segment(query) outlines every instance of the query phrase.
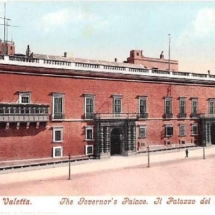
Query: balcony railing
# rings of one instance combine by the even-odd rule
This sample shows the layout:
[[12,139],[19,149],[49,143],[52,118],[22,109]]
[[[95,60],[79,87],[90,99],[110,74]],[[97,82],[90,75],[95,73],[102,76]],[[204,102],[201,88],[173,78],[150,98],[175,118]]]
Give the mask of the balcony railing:
[[168,74],[169,76],[170,72],[171,71],[158,70],[152,70],[152,73],[157,74]]
[[64,119],[65,117],[66,116],[62,113],[54,113],[52,118],[55,119]]
[[137,117],[139,118],[137,119],[144,119],[148,118],[148,113],[138,113]]
[[49,120],[48,109],[49,106],[47,105],[33,104],[0,104],[0,122],[46,122]]
[[92,113],[85,113],[85,119],[94,119],[94,115],[96,114]]
[[196,117],[203,118],[215,118],[215,114],[198,114],[198,116]]
[[137,114],[135,113],[99,113],[95,114],[95,119],[137,119]]
[[43,56],[36,58],[27,58],[23,56],[6,56],[0,55],[1,64],[21,65],[30,66],[50,68],[54,68],[75,69],[87,71],[90,70],[106,72],[111,72],[115,73],[118,71],[123,74],[131,74],[147,76],[158,77],[172,78],[192,80],[215,81],[215,75],[207,74],[196,73],[176,71],[172,71],[153,69],[146,69],[141,65],[124,63],[120,63],[101,61],[92,61],[88,59],[79,59],[75,58],[69,59],[57,56],[47,56],[51,59],[44,59],[47,58]]
[[173,118],[173,114],[171,113],[165,113],[164,116],[164,118],[168,119]]
[[12,61],[19,61],[24,62],[35,63],[39,63],[39,59],[34,58],[20,57],[13,56],[9,56],[9,60]]
[[179,113],[178,117],[181,118],[186,118],[187,114],[185,113]]
[[191,113],[190,117],[191,115],[191,118],[195,118],[199,117],[199,114],[197,113]]

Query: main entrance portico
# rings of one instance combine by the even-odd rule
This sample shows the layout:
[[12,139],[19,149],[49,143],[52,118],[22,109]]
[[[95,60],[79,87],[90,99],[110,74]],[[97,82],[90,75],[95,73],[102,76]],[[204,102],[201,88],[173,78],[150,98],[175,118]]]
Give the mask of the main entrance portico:
[[136,119],[127,117],[128,118],[102,118],[96,117],[95,120],[96,127],[95,146],[95,157],[98,158],[109,157],[113,155],[120,155],[127,156],[136,152],[136,128],[135,123]]
[[204,146],[208,145],[215,144],[215,115],[213,114],[202,114],[200,117],[201,134],[201,145]]

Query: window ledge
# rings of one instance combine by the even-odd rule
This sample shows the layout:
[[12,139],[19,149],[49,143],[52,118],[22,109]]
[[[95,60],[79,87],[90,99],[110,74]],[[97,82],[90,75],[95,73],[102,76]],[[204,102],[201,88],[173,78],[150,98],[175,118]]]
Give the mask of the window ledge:
[[52,118],[51,121],[54,121],[52,122],[57,121],[64,121],[64,119],[56,119]]
[[91,141],[91,142],[96,140],[94,139],[85,139],[85,141]]
[[146,139],[146,137],[138,137],[138,139]]
[[63,141],[52,141],[52,143],[63,143]]

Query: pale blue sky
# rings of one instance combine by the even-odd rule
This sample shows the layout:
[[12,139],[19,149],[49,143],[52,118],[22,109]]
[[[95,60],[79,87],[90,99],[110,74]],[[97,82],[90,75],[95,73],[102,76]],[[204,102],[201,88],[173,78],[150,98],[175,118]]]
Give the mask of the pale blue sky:
[[[130,50],[134,49],[143,50],[144,55],[150,57],[159,57],[161,51],[164,51],[165,58],[168,58],[168,34],[171,34],[171,58],[179,60],[179,70],[183,71],[200,72],[205,73],[210,69],[215,75],[215,2],[170,2],[166,1],[160,2],[131,2],[113,1],[109,2],[87,1],[66,1],[68,2],[52,1],[29,2],[23,1],[8,2],[7,3],[7,17],[11,19],[9,24],[21,26],[18,28],[9,27],[9,32],[8,39],[12,37],[16,45],[16,53],[25,53],[26,47],[29,43],[31,50],[35,53],[61,55],[66,51],[70,56],[85,58],[108,60],[112,61],[116,57],[120,61],[126,60],[129,55]],[[3,18],[4,5],[2,0],[0,6],[0,13]],[[3,38],[3,26],[0,29],[0,38]]]

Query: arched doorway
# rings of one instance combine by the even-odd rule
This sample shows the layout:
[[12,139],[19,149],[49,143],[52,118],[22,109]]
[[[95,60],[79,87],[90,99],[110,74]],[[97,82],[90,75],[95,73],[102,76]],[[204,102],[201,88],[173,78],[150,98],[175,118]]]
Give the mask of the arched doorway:
[[111,155],[118,154],[122,153],[121,152],[121,132],[119,128],[114,128],[111,133]]

